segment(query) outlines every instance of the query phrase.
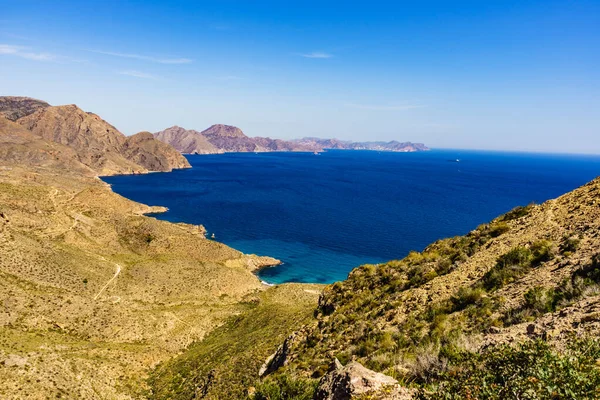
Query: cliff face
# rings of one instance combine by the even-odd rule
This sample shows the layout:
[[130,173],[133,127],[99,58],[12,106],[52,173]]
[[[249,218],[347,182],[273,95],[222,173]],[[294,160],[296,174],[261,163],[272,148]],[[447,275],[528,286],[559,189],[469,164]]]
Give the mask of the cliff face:
[[0,116],[3,116],[12,121],[15,121],[20,118],[31,114],[39,109],[49,107],[50,105],[43,101],[27,97],[9,96],[0,97]]
[[79,161],[95,170],[101,175],[144,173],[150,171],[169,171],[175,168],[189,167],[188,163],[180,154],[176,154],[166,145],[147,135],[129,140],[114,127],[95,114],[86,112],[74,105],[42,108],[31,114],[17,120],[17,123],[29,130],[35,135],[49,141],[62,144],[76,150]]

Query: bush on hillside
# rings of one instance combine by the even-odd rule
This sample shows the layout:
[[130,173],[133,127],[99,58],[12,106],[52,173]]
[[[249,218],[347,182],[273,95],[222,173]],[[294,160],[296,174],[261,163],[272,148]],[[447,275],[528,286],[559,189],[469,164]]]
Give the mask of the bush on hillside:
[[511,399],[595,399],[600,397],[600,369],[596,361],[600,358],[600,341],[596,339],[573,340],[566,351],[559,352],[543,341],[531,341],[514,347],[503,345],[491,348],[479,354],[471,352],[466,359],[459,364],[451,366],[440,378],[432,388],[422,389],[417,398],[430,400],[475,399],[504,400]]
[[270,377],[261,382],[256,388],[255,393],[248,398],[255,400],[312,400],[317,387],[318,381],[300,378],[295,378],[285,374],[281,374],[274,377]]

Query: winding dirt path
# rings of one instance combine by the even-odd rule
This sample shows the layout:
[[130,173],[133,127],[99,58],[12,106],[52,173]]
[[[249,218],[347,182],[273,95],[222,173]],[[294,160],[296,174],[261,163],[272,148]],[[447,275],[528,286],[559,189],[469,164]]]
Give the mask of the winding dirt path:
[[97,300],[98,298],[103,292],[110,284],[112,282],[117,278],[120,273],[122,268],[121,265],[115,263],[115,264],[117,268],[115,273],[113,277],[103,286],[99,292],[95,295],[94,300]]

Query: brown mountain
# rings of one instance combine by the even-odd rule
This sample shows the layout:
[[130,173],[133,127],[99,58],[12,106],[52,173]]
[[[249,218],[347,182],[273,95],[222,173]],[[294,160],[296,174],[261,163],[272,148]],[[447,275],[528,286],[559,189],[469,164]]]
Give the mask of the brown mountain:
[[201,135],[207,138],[209,142],[217,148],[222,150],[225,152],[247,152],[260,151],[260,149],[253,139],[248,137],[238,128],[233,126],[218,124],[216,124],[201,132]]
[[403,152],[425,151],[429,150],[423,143],[401,142],[396,141],[386,142],[352,142],[335,139],[324,139],[308,137],[301,139],[291,140],[273,139],[266,137],[257,137],[251,138],[245,135],[241,129],[228,125],[216,124],[201,132],[190,130],[175,126],[154,134],[156,138],[173,146],[180,152],[190,154],[210,154],[228,152],[259,152],[282,151],[319,152],[330,149],[351,150],[369,150]]
[[173,126],[155,134],[155,138],[172,146],[181,153],[188,154],[207,154],[222,153],[223,151],[217,148],[207,140],[208,139],[199,132],[194,130],[187,130],[178,126]]
[[[175,168],[184,168],[190,166],[182,155],[174,155],[168,147],[162,146],[157,143],[151,144],[155,140],[145,136],[145,140],[128,140],[126,136],[95,114],[86,112],[74,105],[41,108],[32,114],[18,119],[17,123],[30,130],[33,134],[48,140],[68,146],[77,151],[79,161],[97,171],[101,175],[144,173],[157,166],[157,171],[169,171]],[[145,149],[133,149],[136,143],[144,143]],[[154,158],[148,152],[149,147],[158,152]],[[141,159],[146,160],[151,157],[153,161],[138,163]],[[138,158],[135,160],[128,158],[134,155]],[[164,162],[157,162],[157,158],[161,158]]]
[[43,101],[27,97],[11,96],[0,97],[0,116],[3,116],[12,121],[15,121],[20,118],[31,114],[41,108],[45,108],[50,106],[49,104]]
[[142,166],[150,171],[169,171],[175,168],[186,168],[190,166],[185,158],[173,147],[154,138],[152,134],[148,132],[142,132],[126,138],[123,148],[123,153],[127,159],[132,161]]
[[94,171],[90,168],[78,161],[77,152],[70,147],[57,143],[47,141],[35,135],[20,125],[5,118],[0,116],[0,164],[5,168],[12,168],[16,166],[27,166],[31,168],[36,168],[49,169],[55,171],[69,171],[83,175],[94,175]]

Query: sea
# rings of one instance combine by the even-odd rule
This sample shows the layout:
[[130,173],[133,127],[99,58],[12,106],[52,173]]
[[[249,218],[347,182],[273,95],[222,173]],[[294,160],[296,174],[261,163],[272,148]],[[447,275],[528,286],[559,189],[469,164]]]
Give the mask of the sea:
[[271,256],[281,260],[282,265],[261,270],[258,276],[267,283],[274,284],[290,282],[329,283],[345,279],[352,269],[363,264],[374,264],[404,257],[412,250],[420,251],[437,239],[464,234],[517,206],[543,202],[568,192],[600,175],[600,156],[493,152],[486,151],[442,150],[408,153],[339,150],[320,153],[238,153],[186,156],[193,168],[165,173],[104,177],[116,192],[137,202],[168,207],[169,212],[153,215],[158,219],[204,225],[210,236],[245,253]]

